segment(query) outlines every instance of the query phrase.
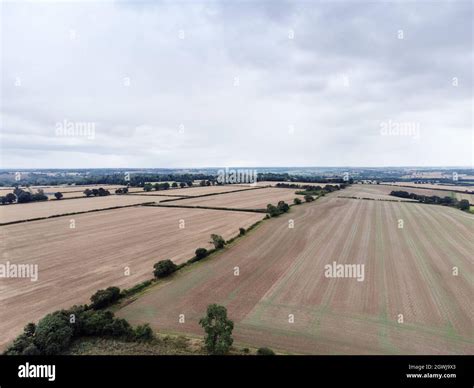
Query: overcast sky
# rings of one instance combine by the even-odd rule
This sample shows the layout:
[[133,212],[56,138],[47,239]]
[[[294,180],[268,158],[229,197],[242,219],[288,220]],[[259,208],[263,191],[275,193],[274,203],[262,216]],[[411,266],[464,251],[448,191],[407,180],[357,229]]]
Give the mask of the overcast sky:
[[254,1],[162,2],[95,2],[25,4],[18,2],[3,3],[1,21],[2,45],[1,168],[273,166],[473,166],[473,75],[472,1],[367,2],[355,1],[258,2]]

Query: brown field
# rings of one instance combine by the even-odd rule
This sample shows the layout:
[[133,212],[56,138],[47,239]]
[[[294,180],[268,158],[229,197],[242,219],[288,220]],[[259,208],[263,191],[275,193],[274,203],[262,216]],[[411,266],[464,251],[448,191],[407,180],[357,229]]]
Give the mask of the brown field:
[[[330,195],[313,203],[294,207],[289,214],[268,220],[242,240],[216,257],[196,264],[179,273],[169,280],[153,287],[141,297],[119,310],[118,315],[134,324],[149,322],[155,330],[165,333],[185,333],[202,336],[203,332],[198,323],[208,304],[217,303],[227,306],[229,316],[235,323],[234,336],[238,343],[269,347],[282,351],[313,354],[470,354],[474,351],[472,297],[474,235],[473,231],[474,217],[455,209],[425,204],[341,199]],[[324,266],[334,261],[340,264],[365,264],[365,279],[361,282],[351,278],[326,278]],[[185,324],[178,323],[179,314],[185,314]],[[459,268],[459,275],[454,277],[451,270],[455,266]],[[404,219],[404,229],[398,229],[398,219]],[[289,218],[294,219],[294,230],[288,227]],[[240,267],[240,276],[234,276],[234,267]],[[403,323],[398,322],[399,314],[403,314]],[[294,323],[289,322],[290,314],[294,316]]]
[[165,202],[165,205],[207,206],[240,209],[265,209],[268,203],[275,205],[282,200],[288,203],[293,203],[293,199],[297,197],[303,199],[303,196],[294,194],[296,190],[292,189],[274,188],[261,188],[263,189],[249,190],[233,193],[229,193],[221,195],[198,198],[192,198],[176,201]]
[[259,181],[255,184],[237,184],[234,186],[249,186],[247,187],[255,186],[275,186],[279,183],[291,184],[302,185],[307,185],[324,187],[327,185],[340,185],[337,183],[320,183],[300,182],[274,181]]
[[15,221],[45,217],[70,213],[87,211],[112,207],[131,205],[155,201],[151,198],[149,199],[139,196],[113,195],[105,197],[96,197],[73,199],[37,202],[22,204],[17,204],[0,206],[0,224]]
[[[0,349],[21,332],[24,325],[31,321],[36,321],[49,312],[87,302],[92,294],[99,289],[114,285],[124,288],[130,287],[142,281],[152,278],[153,263],[167,258],[180,263],[192,257],[198,247],[210,248],[210,234],[217,233],[228,239],[238,234],[239,227],[247,227],[261,219],[264,215],[240,212],[191,209],[169,209],[153,207],[135,207],[74,216],[76,229],[70,229],[69,218],[57,218],[0,227],[2,263],[39,264],[39,280],[33,283],[28,279],[0,279]],[[185,221],[185,228],[179,229],[180,219]],[[130,268],[130,275],[124,276],[125,267]]]
[[215,186],[197,187],[178,189],[161,190],[157,191],[153,190],[149,192],[141,191],[132,191],[133,194],[139,193],[140,194],[155,196],[180,196],[189,197],[205,195],[207,194],[224,193],[246,189],[252,189],[252,187],[243,187],[235,185],[225,185],[221,186]]
[[402,188],[398,186],[381,185],[361,184],[354,184],[349,187],[343,190],[338,192],[338,195],[362,197],[378,199],[384,199],[397,200],[398,198],[390,195],[390,191],[399,191],[401,190],[420,195],[435,196],[452,196],[452,192],[448,191],[444,191],[429,189],[407,188]]
[[426,189],[437,189],[450,191],[452,190],[463,191],[474,192],[474,186],[449,185],[443,184],[433,184],[423,183],[419,184],[412,182],[391,182],[389,183],[382,183],[385,184],[395,186],[402,186],[419,188]]

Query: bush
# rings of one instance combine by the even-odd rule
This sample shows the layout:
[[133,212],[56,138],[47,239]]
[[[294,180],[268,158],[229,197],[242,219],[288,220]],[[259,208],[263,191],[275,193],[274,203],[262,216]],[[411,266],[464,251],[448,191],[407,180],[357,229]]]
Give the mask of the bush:
[[17,200],[18,203],[27,203],[32,201],[32,197],[31,193],[23,191],[23,192],[20,193]]
[[466,199],[462,199],[459,203],[459,209],[464,210],[469,210],[470,208],[470,204],[468,200]]
[[92,303],[91,307],[96,310],[104,308],[109,306],[115,302],[120,298],[120,289],[117,287],[109,287],[104,290],[98,290],[90,299]]
[[276,217],[283,213],[282,212],[279,208],[271,204],[268,204],[267,207],[267,212],[270,217]]
[[270,355],[275,355],[274,351],[269,348],[266,347],[262,347],[257,350],[257,355],[269,356]]
[[306,202],[310,202],[314,201],[314,197],[311,195],[305,195],[305,197],[304,198]]
[[60,192],[56,192],[54,195],[57,200],[59,200],[63,198],[63,194]]
[[168,276],[174,272],[176,271],[177,267],[171,260],[163,260],[161,261],[160,261],[154,265],[154,276],[157,278],[163,278]]
[[198,248],[197,250],[196,248],[195,255],[197,260],[200,260],[206,257],[207,255],[207,249],[203,248]]
[[279,201],[277,207],[280,211],[280,212],[284,213],[289,211],[289,205],[283,201]]
[[246,232],[245,228],[241,228],[243,227],[239,228],[239,232],[240,236],[242,236],[246,234]]
[[150,324],[143,324],[145,325],[140,325],[135,328],[134,333],[134,337],[137,341],[142,342],[146,342],[150,341],[154,339],[154,335],[153,331],[149,325]]
[[293,198],[295,199],[293,201],[295,205],[300,205],[302,203],[301,199],[297,198]]
[[212,234],[211,237],[211,243],[213,243],[215,248],[218,249],[220,249],[224,247],[225,243],[225,241],[222,236],[216,234]]

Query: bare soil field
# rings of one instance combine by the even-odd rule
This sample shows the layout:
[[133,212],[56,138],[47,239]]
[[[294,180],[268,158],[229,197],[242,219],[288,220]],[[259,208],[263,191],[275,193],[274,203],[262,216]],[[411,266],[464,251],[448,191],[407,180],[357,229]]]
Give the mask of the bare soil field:
[[164,205],[207,206],[240,209],[265,209],[268,203],[275,205],[282,200],[290,204],[293,203],[293,198],[298,198],[303,199],[303,196],[294,194],[296,190],[292,189],[276,188],[261,188],[263,189],[247,190],[234,193],[231,192],[226,194],[199,198],[192,198],[176,201],[165,202]]
[[448,191],[444,191],[428,189],[408,188],[403,188],[399,186],[380,185],[360,184],[354,184],[349,187],[337,193],[341,195],[348,196],[354,196],[364,198],[383,199],[396,200],[401,198],[394,197],[389,195],[391,191],[399,191],[401,190],[420,195],[434,196],[438,196],[442,197],[447,196],[452,197],[452,192]]
[[[153,264],[168,258],[180,264],[193,256],[198,247],[211,248],[210,235],[215,232],[228,239],[238,234],[239,227],[248,227],[263,218],[263,214],[193,209],[169,209],[153,207],[135,207],[74,216],[75,228],[71,230],[69,218],[57,218],[0,227],[1,263],[38,264],[38,281],[33,282],[29,279],[0,279],[0,349],[21,332],[24,325],[31,321],[36,321],[49,312],[79,304],[89,302],[89,297],[99,289],[114,286],[126,288],[152,278]],[[185,228],[179,227],[182,220]],[[131,272],[126,275],[126,267]]]
[[423,183],[419,184],[412,182],[391,182],[389,183],[383,183],[383,184],[395,186],[400,186],[420,188],[427,189],[437,189],[450,191],[453,190],[461,191],[474,192],[474,186],[449,185],[443,184],[433,184]]
[[0,206],[0,224],[15,221],[31,219],[78,212],[109,208],[111,207],[131,205],[149,202],[154,202],[153,198],[148,199],[140,196],[113,195],[104,197],[96,197],[61,200],[34,202],[23,204],[16,204]]
[[190,188],[161,190],[157,191],[153,190],[149,192],[142,191],[130,191],[130,193],[136,194],[140,194],[152,196],[178,196],[189,197],[200,196],[208,194],[224,193],[243,190],[252,189],[252,187],[243,187],[235,185],[224,185],[220,186],[194,187]]
[[[343,199],[330,195],[313,203],[294,207],[288,214],[268,220],[238,243],[217,256],[189,267],[172,278],[153,287],[140,297],[118,311],[118,315],[135,324],[149,322],[155,330],[165,333],[186,333],[202,337],[203,332],[198,323],[210,303],[218,303],[227,306],[229,316],[235,323],[234,336],[238,343],[269,347],[281,351],[312,354],[470,354],[474,351],[472,297],[474,233],[474,217],[455,209],[423,204]],[[331,278],[325,276],[325,266],[334,262],[341,264],[365,264],[364,280],[360,282],[353,278]],[[179,323],[178,316],[185,313],[185,323]],[[453,266],[459,269],[459,276],[453,276]],[[289,219],[294,219],[294,229],[289,229]],[[234,267],[239,267],[240,276],[234,276]],[[400,218],[404,221],[403,229],[398,227]]]
[[327,185],[340,185],[337,183],[321,183],[301,182],[297,182],[277,181],[259,181],[255,184],[237,184],[234,186],[250,186],[248,187],[255,186],[275,186],[279,183],[290,184],[303,185],[307,185],[324,187]]

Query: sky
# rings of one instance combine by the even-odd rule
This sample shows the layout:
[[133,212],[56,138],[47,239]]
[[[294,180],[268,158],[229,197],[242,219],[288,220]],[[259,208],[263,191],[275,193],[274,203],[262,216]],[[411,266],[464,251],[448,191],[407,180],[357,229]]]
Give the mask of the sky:
[[473,3],[469,1],[422,1],[370,2],[353,1],[213,1],[127,2],[123,1],[43,2],[29,3],[10,1],[1,3],[1,97],[0,168],[164,168],[225,166],[473,166]]

